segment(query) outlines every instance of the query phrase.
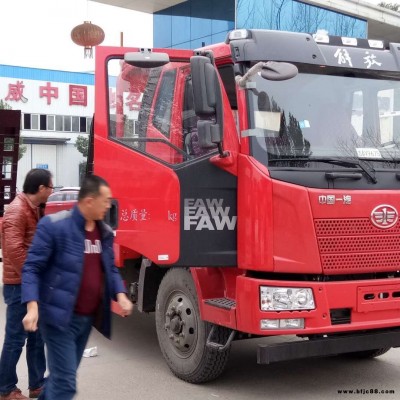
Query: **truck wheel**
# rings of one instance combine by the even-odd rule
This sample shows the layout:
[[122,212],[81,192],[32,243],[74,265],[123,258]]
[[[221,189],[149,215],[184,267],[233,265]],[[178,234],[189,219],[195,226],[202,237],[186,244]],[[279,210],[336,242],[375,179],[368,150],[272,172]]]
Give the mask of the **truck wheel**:
[[368,350],[356,352],[346,353],[345,355],[350,357],[363,359],[370,358],[374,358],[382,355],[389,351],[392,347],[387,347],[385,348]]
[[[228,360],[229,348],[223,352],[208,348],[206,344],[211,324],[201,320],[199,310],[195,286],[190,271],[182,268],[174,268],[167,272],[162,281],[158,291],[156,307],[156,327],[159,344],[164,357],[170,369],[178,378],[191,383],[201,383],[216,379],[224,370]],[[230,332],[229,329],[222,327],[216,327],[212,340],[225,344]]]

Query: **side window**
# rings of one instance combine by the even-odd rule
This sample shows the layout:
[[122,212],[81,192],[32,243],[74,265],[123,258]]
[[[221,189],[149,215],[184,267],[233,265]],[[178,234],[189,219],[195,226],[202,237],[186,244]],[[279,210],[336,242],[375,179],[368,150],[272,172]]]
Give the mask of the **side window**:
[[379,91],[377,95],[379,112],[380,134],[381,134],[380,139],[381,145],[387,145],[399,142],[400,138],[399,132],[400,132],[400,89],[388,89]]
[[51,195],[48,200],[49,202],[53,202],[62,201],[63,195],[62,193],[58,193]]
[[357,133],[358,136],[362,136],[363,130],[363,92],[361,91],[356,91],[353,93],[352,112],[351,119],[351,123]]
[[[373,112],[364,111],[364,105],[365,99],[362,91],[357,91],[353,93],[353,101],[351,122],[359,137],[363,137],[365,142],[370,146],[378,147],[381,146],[387,146],[399,142],[400,138],[400,90],[391,88],[382,90],[376,92],[376,100],[373,104]],[[376,114],[376,103],[378,107],[379,121],[379,127],[376,122],[374,118]]]
[[237,110],[237,105],[236,86],[235,77],[232,63],[228,65],[225,65],[218,68],[219,73],[224,87],[228,97],[232,110]]
[[64,200],[67,201],[76,200],[76,194],[74,193],[65,193],[65,195]]
[[184,89],[184,80],[190,67],[188,62],[171,62],[162,67],[152,68],[141,68],[130,65],[119,59],[112,59],[108,61],[109,86],[108,90],[109,94],[108,102],[109,106],[109,137],[129,148],[144,153],[150,157],[168,164],[178,164],[185,161],[190,157],[184,149],[182,119],[182,108]]
[[168,70],[163,74],[161,83],[159,89],[154,107],[153,126],[157,128],[160,132],[168,138],[170,137],[171,117],[171,113],[173,104],[174,92],[176,77],[176,69],[172,70]]

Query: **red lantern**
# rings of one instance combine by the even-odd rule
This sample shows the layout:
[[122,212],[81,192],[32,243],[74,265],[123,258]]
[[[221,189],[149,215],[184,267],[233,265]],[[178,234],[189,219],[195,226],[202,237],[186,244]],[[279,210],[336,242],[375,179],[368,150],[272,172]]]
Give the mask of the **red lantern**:
[[79,25],[72,29],[71,34],[71,38],[74,43],[81,46],[84,46],[84,55],[86,59],[88,57],[93,58],[93,46],[96,46],[102,43],[105,37],[103,29],[89,21],[85,21],[84,23]]

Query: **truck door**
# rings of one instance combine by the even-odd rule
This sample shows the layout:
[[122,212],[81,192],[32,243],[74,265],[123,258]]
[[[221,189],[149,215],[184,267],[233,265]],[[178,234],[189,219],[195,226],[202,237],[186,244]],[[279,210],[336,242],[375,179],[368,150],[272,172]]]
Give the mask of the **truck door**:
[[[190,156],[189,161],[176,168],[176,173],[179,179],[181,191],[180,201],[181,205],[181,230],[180,257],[178,264],[187,265],[210,266],[217,266],[236,265],[236,230],[237,212],[236,199],[237,182],[236,177],[210,163],[210,157],[216,155],[215,147],[205,149],[200,146],[197,128],[199,117],[195,114],[192,84],[192,74],[188,74],[186,78],[184,89],[183,118],[183,133],[185,150]],[[226,111],[232,115],[230,110]]]
[[[179,61],[172,61],[162,67],[152,68],[140,68],[129,65],[120,59],[108,60],[109,71],[120,69],[115,80],[109,77],[106,92],[110,94],[106,114],[98,111],[104,101],[97,98],[100,91],[96,92],[95,137],[95,172],[105,177],[109,182],[117,201],[116,242],[131,249],[158,264],[186,266],[211,266],[236,265],[236,177],[222,170],[210,163],[210,157],[216,154],[216,148],[200,149],[196,135],[196,125],[197,119],[192,107],[191,76],[189,57],[184,62],[180,56]],[[104,126],[108,126],[107,142],[102,138]],[[104,115],[109,115],[108,121],[102,119]]]

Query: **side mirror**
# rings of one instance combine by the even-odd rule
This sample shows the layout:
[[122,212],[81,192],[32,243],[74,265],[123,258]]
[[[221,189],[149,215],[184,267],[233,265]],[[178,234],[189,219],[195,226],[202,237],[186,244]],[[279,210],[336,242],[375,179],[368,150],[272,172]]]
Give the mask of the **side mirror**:
[[199,146],[204,149],[211,149],[216,147],[214,146],[222,141],[221,134],[220,125],[216,124],[212,121],[206,120],[199,120],[197,123],[197,128],[199,140]]
[[295,65],[290,63],[269,61],[267,62],[259,62],[251,67],[244,76],[237,74],[235,78],[236,83],[242,88],[246,88],[246,85],[252,76],[259,73],[263,79],[274,81],[281,81],[290,79],[294,77],[298,74],[298,69]]
[[162,66],[170,62],[168,54],[164,53],[157,53],[153,52],[149,49],[141,49],[141,52],[132,52],[124,54],[124,61],[130,65],[141,68],[154,68]]
[[281,81],[290,79],[294,77],[298,74],[298,69],[295,65],[290,63],[270,61],[263,64],[261,71],[261,76],[265,79],[273,81]]
[[216,75],[216,71],[209,58],[202,56],[193,56],[190,61],[191,65],[192,81],[195,113],[200,117],[215,115],[216,111],[215,107],[216,105],[216,87],[218,80]]
[[191,67],[192,83],[194,103],[194,109],[196,114],[200,119],[197,124],[199,143],[202,148],[212,148],[217,144],[221,155],[223,155],[222,147],[223,135],[223,115],[222,94],[217,71],[208,57],[202,56],[193,56],[190,60]]

